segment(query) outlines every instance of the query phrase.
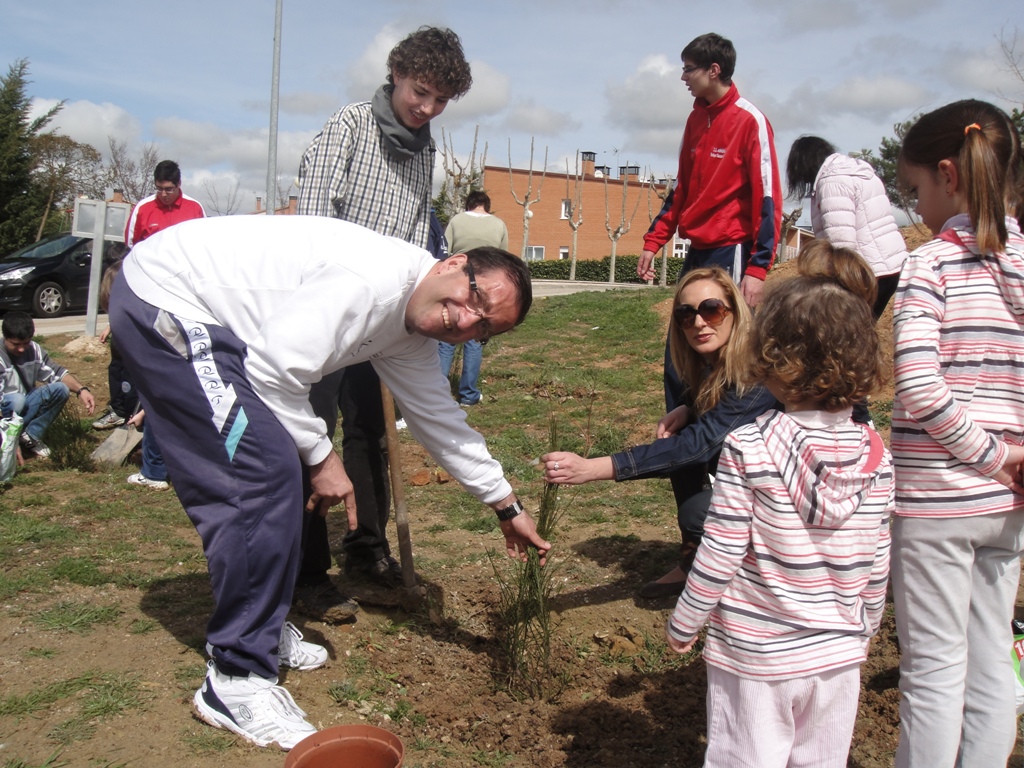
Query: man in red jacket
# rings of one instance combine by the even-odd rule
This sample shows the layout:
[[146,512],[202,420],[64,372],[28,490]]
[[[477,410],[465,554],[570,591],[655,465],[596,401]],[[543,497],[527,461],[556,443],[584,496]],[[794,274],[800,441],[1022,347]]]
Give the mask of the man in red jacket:
[[154,170],[154,181],[156,192],[138,203],[133,210],[125,230],[125,245],[130,248],[159,231],[186,220],[205,217],[205,212],[201,204],[181,191],[181,170],[175,161],[163,160],[157,164]]
[[760,301],[765,276],[772,263],[781,224],[781,186],[772,128],[763,114],[739,94],[732,80],[737,55],[732,42],[711,32],[693,39],[682,51],[682,79],[695,99],[683,136],[676,183],[645,236],[645,248],[638,265],[638,275],[645,280],[654,277],[653,256],[677,233],[691,243],[682,271],[713,265],[720,265],[736,280],[747,303],[754,306]]

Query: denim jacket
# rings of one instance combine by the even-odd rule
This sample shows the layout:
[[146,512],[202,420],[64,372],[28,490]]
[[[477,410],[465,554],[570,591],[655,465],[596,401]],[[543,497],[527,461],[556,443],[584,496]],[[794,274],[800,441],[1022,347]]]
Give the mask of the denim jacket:
[[674,436],[656,440],[651,444],[637,446],[611,456],[616,481],[665,476],[687,466],[704,465],[712,474],[716,467],[720,450],[727,434],[738,427],[752,423],[762,414],[773,409],[782,410],[782,406],[764,386],[754,386],[741,397],[732,389],[726,390],[716,406],[700,416]]

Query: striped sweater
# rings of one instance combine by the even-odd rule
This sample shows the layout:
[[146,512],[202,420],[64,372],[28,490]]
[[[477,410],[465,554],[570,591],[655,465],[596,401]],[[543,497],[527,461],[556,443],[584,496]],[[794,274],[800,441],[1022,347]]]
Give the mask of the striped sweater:
[[917,517],[961,517],[1024,509],[1024,500],[992,478],[1006,460],[1007,442],[1020,444],[1024,438],[1024,241],[1016,221],[1007,218],[1009,236],[1006,253],[980,254],[968,217],[960,215],[947,222],[940,237],[914,250],[903,268],[895,302],[895,396],[891,441],[897,480],[896,514]]
[[683,592],[668,625],[669,634],[685,644],[710,620],[704,654],[706,662],[746,679],[776,680],[807,676],[864,662],[870,637],[877,631],[884,607],[890,544],[888,525],[894,495],[892,465],[880,437],[871,429],[851,422],[849,412],[806,411],[789,414],[772,411],[730,434],[723,447],[705,534]]

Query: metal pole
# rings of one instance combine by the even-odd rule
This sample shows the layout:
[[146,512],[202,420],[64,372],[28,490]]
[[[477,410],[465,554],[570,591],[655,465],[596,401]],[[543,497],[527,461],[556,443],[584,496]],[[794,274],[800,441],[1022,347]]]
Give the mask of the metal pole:
[[283,0],[276,0],[276,8],[271,93],[268,162],[266,189],[267,205],[267,215],[273,215],[276,208],[277,155],[278,118],[279,98],[280,52]]
[[96,220],[93,238],[89,285],[87,299],[86,335],[91,337],[96,336],[99,287],[102,278],[107,212],[106,202],[100,201],[96,205]]

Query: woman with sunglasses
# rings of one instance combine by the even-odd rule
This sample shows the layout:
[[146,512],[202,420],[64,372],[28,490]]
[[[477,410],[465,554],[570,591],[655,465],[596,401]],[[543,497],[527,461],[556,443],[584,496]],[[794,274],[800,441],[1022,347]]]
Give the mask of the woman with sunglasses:
[[669,334],[669,346],[673,366],[686,386],[682,405],[669,412],[657,425],[656,441],[605,457],[587,459],[569,452],[551,452],[542,457],[548,483],[581,484],[598,480],[631,480],[670,475],[678,511],[678,521],[683,537],[679,564],[662,577],[643,586],[639,594],[646,598],[677,596],[682,590],[701,538],[711,496],[709,473],[714,473],[725,436],[733,429],[752,422],[764,412],[781,406],[762,385],[744,386],[739,383],[748,362],[748,338],[751,325],[751,314],[735,283],[723,269],[716,267],[690,270],[677,285]]

